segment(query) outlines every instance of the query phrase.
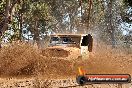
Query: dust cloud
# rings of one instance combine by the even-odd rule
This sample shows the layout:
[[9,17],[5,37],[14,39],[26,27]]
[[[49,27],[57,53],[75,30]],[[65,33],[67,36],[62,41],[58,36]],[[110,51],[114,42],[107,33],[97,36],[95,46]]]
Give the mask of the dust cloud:
[[[73,60],[70,60],[60,59],[56,57],[55,58],[51,57],[54,56],[49,54],[48,56],[44,55],[43,51],[41,49],[37,49],[37,48],[29,44],[25,43],[16,43],[14,44],[10,44],[9,46],[3,47],[0,51],[0,76],[2,77],[6,76],[5,77],[11,76],[15,77],[28,76],[26,77],[34,76],[43,75],[43,77],[60,78],[64,78],[68,76],[70,76],[72,77],[77,75],[78,73],[78,67],[82,67],[86,72],[88,74],[103,74],[101,73],[112,74],[110,73],[117,74],[123,73],[126,74],[132,74],[132,68],[131,70],[132,64],[132,54],[126,54],[124,50],[125,49],[118,48],[112,49],[111,46],[107,46],[107,45],[103,43],[97,44],[99,45],[94,46],[94,49],[92,53],[90,53],[90,58],[86,60],[82,60],[81,57],[79,57]],[[66,52],[62,53],[65,54],[65,53]]]

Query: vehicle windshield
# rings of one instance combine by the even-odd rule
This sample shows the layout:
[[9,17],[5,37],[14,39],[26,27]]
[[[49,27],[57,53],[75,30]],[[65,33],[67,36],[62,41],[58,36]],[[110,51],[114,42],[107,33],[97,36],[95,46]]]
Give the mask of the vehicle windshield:
[[68,37],[51,37],[50,44],[56,45],[57,44],[76,44],[76,43],[72,38]]

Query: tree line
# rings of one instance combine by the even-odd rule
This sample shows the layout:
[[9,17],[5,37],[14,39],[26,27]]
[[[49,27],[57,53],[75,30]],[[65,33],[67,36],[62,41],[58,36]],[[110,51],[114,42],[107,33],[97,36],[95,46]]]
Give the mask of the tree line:
[[[1,42],[3,38],[7,38],[8,42],[19,40],[22,41],[26,38],[23,34],[29,34],[33,35],[33,40],[35,40],[39,45],[40,37],[38,36],[45,34],[46,32],[65,33],[87,33],[90,31],[97,31],[98,34],[101,39],[106,42],[114,46],[116,45],[117,41],[118,40],[122,40],[124,39],[122,33],[125,30],[130,31],[132,30],[127,30],[132,28],[131,24],[132,22],[132,18],[131,20],[132,14],[132,1],[130,0],[0,0],[0,32]],[[126,26],[120,26],[124,24]],[[128,28],[124,27],[127,26]]]

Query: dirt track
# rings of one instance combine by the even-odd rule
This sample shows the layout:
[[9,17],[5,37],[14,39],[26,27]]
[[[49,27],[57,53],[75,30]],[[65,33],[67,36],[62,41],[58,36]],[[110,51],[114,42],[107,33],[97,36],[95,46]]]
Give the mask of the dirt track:
[[92,84],[81,86],[77,84],[74,78],[73,79],[69,78],[65,79],[58,79],[46,80],[45,78],[45,80],[34,78],[19,79],[15,79],[15,78],[13,79],[0,79],[0,88],[131,88],[132,86],[132,84],[121,84],[123,85],[119,84]]
[[[69,87],[73,87],[78,84],[75,83],[75,78],[78,73],[78,67],[82,67],[86,72],[87,73],[91,73],[95,74],[100,73],[98,74],[105,73],[116,73],[114,74],[120,73],[124,73],[131,74],[132,76],[132,68],[131,70],[132,64],[132,55],[130,54],[128,55],[120,49],[111,49],[110,47],[102,46],[95,47],[93,53],[90,54],[90,58],[88,60],[82,61],[81,61],[79,57],[78,59],[69,61],[70,60],[55,58],[51,58],[51,56],[44,56],[41,51],[27,44],[16,44],[2,49],[0,53],[0,73],[1,77],[6,77],[1,79],[0,80],[0,88],[11,88],[10,86],[14,86],[12,88],[17,88],[22,85],[26,88],[48,88],[46,87],[45,86],[45,79],[52,79],[47,81],[48,83],[48,87]],[[102,84],[102,85],[97,84],[95,85],[89,85],[85,88],[110,88],[108,87],[115,88],[119,88],[118,86],[113,84],[107,85]],[[22,79],[18,79],[20,80],[14,78],[9,80],[4,78],[11,78],[12,76],[15,77],[21,77]],[[123,88],[129,88],[130,84],[125,84],[124,83]],[[35,79],[30,77],[35,76]],[[23,79],[23,76],[24,77],[29,77],[27,78]],[[76,87],[80,88],[80,85]]]

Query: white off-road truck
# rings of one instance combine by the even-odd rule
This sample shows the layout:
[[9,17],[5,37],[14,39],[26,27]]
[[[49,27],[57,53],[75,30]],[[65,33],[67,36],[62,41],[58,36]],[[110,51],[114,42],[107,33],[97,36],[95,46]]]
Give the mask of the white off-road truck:
[[[88,59],[89,57],[89,52],[92,52],[93,40],[92,36],[89,34],[51,34],[50,37],[50,43],[47,48],[48,49],[47,51],[52,57],[63,57],[67,58],[65,57],[74,58],[80,56],[84,59]],[[50,49],[50,52],[48,52],[49,51]]]

